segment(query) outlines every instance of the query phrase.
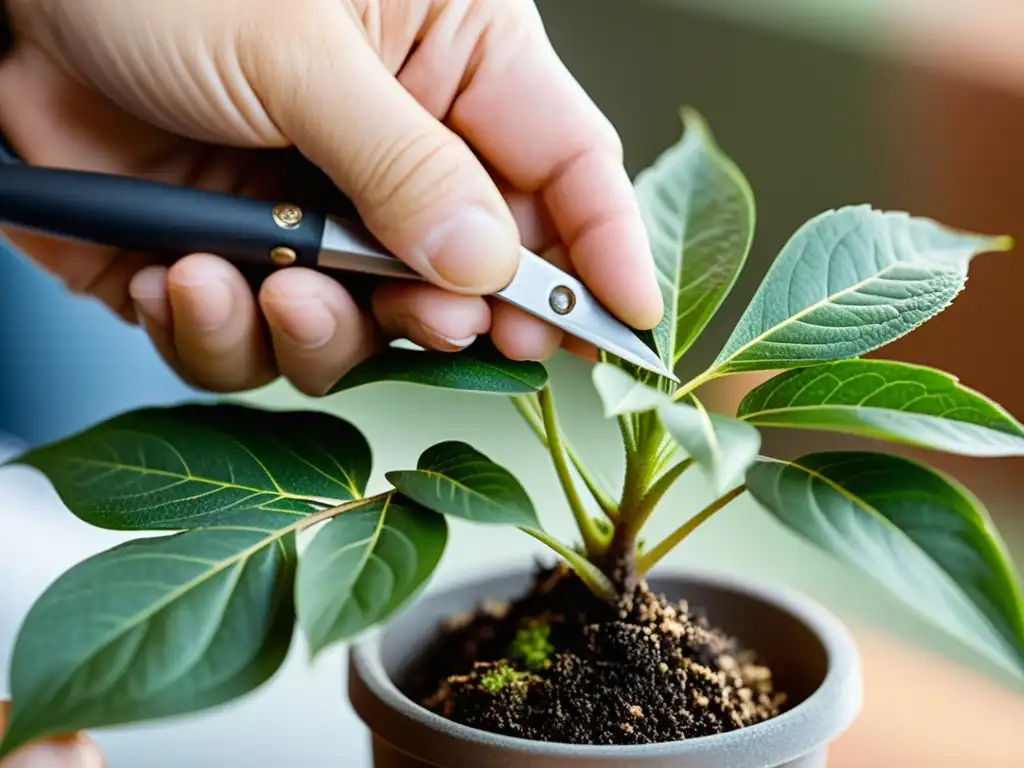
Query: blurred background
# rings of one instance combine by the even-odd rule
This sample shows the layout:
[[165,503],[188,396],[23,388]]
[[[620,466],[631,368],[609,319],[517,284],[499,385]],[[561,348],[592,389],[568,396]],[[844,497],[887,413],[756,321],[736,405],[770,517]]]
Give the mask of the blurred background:
[[[687,365],[702,367],[719,348],[774,256],[798,225],[825,209],[859,201],[933,217],[956,227],[1024,238],[1024,26],[1024,4],[1016,0],[537,0],[557,50],[623,136],[629,170],[635,174],[681,134],[677,108],[688,103],[704,114],[719,142],[748,176],[757,198],[759,226],[748,269]],[[175,380],[138,330],[126,327],[89,300],[73,297],[11,250],[1,250],[0,264],[0,455],[66,435],[125,409],[200,397]],[[345,701],[343,649],[322,655],[312,667],[298,643],[284,670],[262,690],[223,709],[156,725],[104,730],[95,737],[107,749],[111,766],[251,765],[368,766],[363,730]],[[965,687],[978,676],[1009,692],[1016,685],[973,653],[912,616],[869,580],[805,547],[743,499],[707,524],[670,559],[740,571],[796,586],[827,604],[856,626],[883,628],[889,636],[967,669]],[[538,445],[507,402],[497,397],[456,395],[400,385],[380,385],[314,404],[350,419],[368,434],[376,456],[375,482],[437,439],[466,439],[523,477],[550,528],[569,534],[570,518]],[[1019,252],[980,257],[972,266],[969,290],[939,317],[878,355],[947,369],[1024,419],[1021,355],[1024,327],[1016,312],[1024,267]],[[52,579],[75,562],[122,539],[115,534],[88,529],[63,510],[43,479],[23,469],[0,470],[0,653],[5,667],[14,635],[27,607]],[[988,506],[1019,564],[1024,562],[1021,460],[966,460],[930,455],[927,460],[961,478]],[[612,478],[618,470],[617,431],[603,421],[591,390],[587,366],[560,357],[552,366],[556,391],[574,391],[561,404],[570,434]],[[435,586],[485,568],[529,560],[536,551],[530,542],[468,526],[458,526]],[[858,728],[915,726],[913,708],[879,722],[872,714],[902,681],[869,669],[866,712]],[[765,451],[780,455],[857,443],[810,434],[767,434]],[[675,527],[672,506],[696,503],[708,495],[697,477],[679,485],[652,524],[651,537]],[[711,407],[732,410],[754,381],[738,378],[703,394]],[[1020,743],[979,748],[977,766],[1024,765]],[[313,405],[282,383],[245,397],[274,406]],[[957,721],[956,690],[949,694],[948,723],[934,722],[928,740],[948,738]],[[839,746],[835,765],[856,765]],[[866,765],[897,764],[881,753]],[[6,669],[0,671],[0,694],[6,693]]]

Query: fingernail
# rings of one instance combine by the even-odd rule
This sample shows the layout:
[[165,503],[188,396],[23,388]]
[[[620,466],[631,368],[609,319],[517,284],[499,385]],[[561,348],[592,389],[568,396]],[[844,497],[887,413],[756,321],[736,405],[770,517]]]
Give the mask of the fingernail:
[[462,338],[453,338],[447,337],[433,328],[421,322],[417,322],[425,341],[429,342],[429,346],[435,350],[444,351],[458,351],[466,348],[477,339],[477,334]]
[[496,267],[504,259],[511,258],[508,252],[515,244],[515,235],[491,213],[479,207],[470,207],[461,211],[437,227],[424,241],[421,254],[441,278],[456,287],[492,293],[506,286],[495,281],[505,282],[504,275],[497,272]]
[[188,283],[177,283],[176,289],[183,292],[183,301],[175,303],[175,309],[183,314],[187,324],[193,326],[201,332],[207,333],[217,330],[228,322],[234,309],[234,296],[228,284],[218,277],[214,276],[209,277],[196,275]]
[[300,302],[267,302],[265,309],[270,310],[268,320],[275,330],[282,334],[291,344],[304,349],[315,349],[323,346],[331,340],[337,331],[337,321],[334,315],[320,299],[307,299]]
[[138,316],[143,326],[165,326],[168,322],[166,283],[166,271],[146,268],[134,276],[129,285],[129,293]]

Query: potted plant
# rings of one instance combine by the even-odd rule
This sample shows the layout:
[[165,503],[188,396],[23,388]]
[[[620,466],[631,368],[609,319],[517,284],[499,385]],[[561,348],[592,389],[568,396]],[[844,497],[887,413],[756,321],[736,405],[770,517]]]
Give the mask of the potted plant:
[[[350,640],[350,697],[372,733],[379,766],[819,766],[830,742],[850,724],[861,704],[856,649],[840,623],[816,603],[770,586],[694,571],[656,573],[664,555],[744,492],[784,525],[881,581],[913,608],[1018,673],[1024,668],[1024,603],[1017,574],[981,503],[955,481],[918,462],[879,452],[815,453],[788,462],[759,456],[761,427],[825,430],[974,456],[1024,455],[1024,426],[992,402],[939,370],[860,357],[903,335],[944,309],[964,286],[973,255],[1010,249],[1010,239],[954,231],[928,220],[857,205],[824,212],[801,227],[783,248],[722,350],[700,375],[680,385],[603,355],[592,374],[607,416],[618,421],[625,476],[614,494],[597,481],[562,430],[544,366],[504,359],[484,341],[457,355],[391,348],[349,372],[334,391],[390,380],[507,396],[546,448],[579,528],[579,543],[558,541],[543,529],[527,489],[503,467],[464,442],[444,442],[424,449],[417,466],[389,471],[387,487],[366,493],[372,458],[367,440],[352,424],[321,412],[266,410],[230,402],[134,410],[13,460],[44,472],[72,514],[108,529],[175,532],[131,541],[75,565],[42,594],[21,626],[10,666],[13,708],[0,757],[42,735],[199,711],[244,695],[274,675],[291,645],[296,618],[311,653]],[[635,180],[665,300],[665,318],[646,338],[668,365],[676,367],[728,294],[747,258],[754,231],[754,203],[747,183],[696,113],[687,110],[683,137]],[[436,568],[447,543],[447,518],[518,528],[558,554],[556,565],[476,580],[408,606]],[[663,542],[643,542],[640,532],[674,482],[690,469],[704,473],[717,499],[701,509],[671,511],[682,523]],[[700,385],[740,371],[783,370],[746,396],[734,417],[709,412],[695,395]]]

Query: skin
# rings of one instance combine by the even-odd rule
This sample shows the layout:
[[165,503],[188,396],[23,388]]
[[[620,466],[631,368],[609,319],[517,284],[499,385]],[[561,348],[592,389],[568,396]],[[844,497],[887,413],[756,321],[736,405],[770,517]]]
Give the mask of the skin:
[[224,393],[255,388],[283,375],[305,394],[322,395],[344,373],[393,337],[405,337],[425,347],[454,353],[487,332],[501,351],[515,359],[547,359],[561,344],[588,357],[593,350],[514,308],[484,298],[505,286],[515,273],[520,244],[575,272],[610,310],[638,330],[654,327],[664,312],[648,245],[616,132],[558,59],[530,0],[292,0],[284,5],[274,0],[11,0],[8,4],[16,47],[0,67],[0,104],[17,105],[0,113],[0,126],[18,153],[30,164],[98,171],[272,198],[288,170],[283,149],[295,148],[353,201],[368,228],[392,251],[429,280],[422,284],[385,284],[368,296],[350,293],[336,280],[304,268],[283,268],[265,280],[256,295],[238,270],[214,254],[191,254],[167,268],[145,254],[82,246],[15,231],[6,232],[15,245],[76,292],[94,296],[129,323],[141,323],[166,362],[195,387]]

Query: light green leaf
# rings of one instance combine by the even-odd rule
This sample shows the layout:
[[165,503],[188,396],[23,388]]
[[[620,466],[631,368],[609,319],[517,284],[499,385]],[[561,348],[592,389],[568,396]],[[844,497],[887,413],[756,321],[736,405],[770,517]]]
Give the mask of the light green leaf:
[[609,579],[599,568],[578,552],[570,548],[542,531],[523,526],[521,530],[543,543],[563,558],[584,584],[597,596],[610,601],[615,599],[617,592]]
[[751,425],[731,417],[707,412],[698,400],[691,398],[694,405],[682,402],[665,404],[658,409],[658,416],[666,430],[702,470],[717,493],[725,493],[741,483],[745,472],[755,459],[760,448],[761,440],[759,431]]
[[871,575],[912,608],[948,632],[984,650],[1013,669],[1024,674],[1024,608],[1019,581],[1004,546],[980,502],[965,489],[934,470],[906,459],[877,453],[838,452],[807,455],[791,463],[762,459],[747,474],[747,488],[779,521],[829,553]]
[[249,509],[223,518],[219,526],[162,537],[129,542],[82,562],[61,576],[33,605],[18,635],[11,663],[12,719],[0,747],[0,757],[29,741],[52,734],[191,713],[232,700],[258,687],[274,673],[288,652],[295,618],[291,598],[294,570],[294,532],[299,526],[280,515]]
[[720,150],[702,117],[692,109],[682,111],[685,130],[682,140],[661,154],[653,165],[636,176],[635,187],[641,212],[649,236],[665,308],[663,319],[653,331],[662,360],[670,367],[677,363],[707,325],[731,290],[747,258],[755,228],[755,204],[748,182],[733,162]]
[[346,511],[329,521],[316,535],[300,558],[296,586],[296,599],[299,621],[308,639],[312,657],[330,644],[348,639],[386,619],[405,605],[428,580],[442,556],[447,539],[447,524],[443,516],[423,508],[391,492],[362,506]]
[[30,451],[12,461],[40,469],[51,481],[62,500],[74,514],[94,526],[120,530],[172,530],[216,526],[242,508],[279,512],[287,521],[314,510],[316,503],[335,504],[361,497],[370,472],[372,456],[367,441],[354,426],[328,414],[309,411],[272,411],[232,404],[192,405],[143,409],[123,414],[66,439]]
[[1011,238],[982,236],[954,231],[927,219],[913,218],[903,213],[873,211],[869,206],[857,205],[823,213],[803,225],[784,247],[710,370],[719,373],[797,367],[811,363],[857,357],[900,338],[944,309],[964,287],[971,258],[981,252],[1007,250],[1013,245]]
[[394,471],[387,473],[386,478],[402,494],[434,512],[461,518],[477,523],[519,525],[541,528],[530,497],[512,474],[466,443],[452,441],[437,444],[426,450],[420,457],[416,470]]
[[783,373],[754,389],[740,404],[737,415],[752,424],[761,426],[827,430],[892,441],[964,455],[987,457],[1024,455],[1024,427],[1003,409],[982,395],[959,384],[955,377],[936,369],[880,360],[851,360],[823,364]]
[[380,381],[401,382],[439,388],[507,395],[521,395],[539,391],[546,385],[548,376],[544,365],[534,361],[515,361],[503,356],[487,339],[481,339],[465,350],[457,353],[418,351],[391,348],[368,359],[354,368],[332,387],[332,394]]
[[636,380],[623,369],[608,363],[599,363],[593,367],[592,378],[603,405],[605,416],[609,417],[650,411],[665,403],[670,402],[669,396]]

